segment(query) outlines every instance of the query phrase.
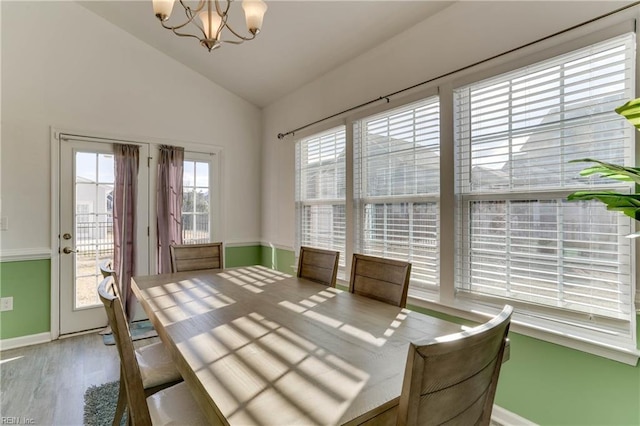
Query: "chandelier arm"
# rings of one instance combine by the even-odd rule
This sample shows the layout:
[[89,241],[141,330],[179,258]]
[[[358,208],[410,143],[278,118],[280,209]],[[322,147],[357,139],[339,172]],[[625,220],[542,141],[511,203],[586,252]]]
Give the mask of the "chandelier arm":
[[217,13],[218,13],[221,18],[221,23],[216,34],[216,40],[221,41],[222,32],[225,28],[229,28],[228,24],[227,23],[228,15],[225,10],[224,14],[220,15],[220,10],[218,4],[218,0],[215,0],[216,8]]
[[179,0],[180,4],[181,4],[185,11],[186,14],[187,10],[194,16],[193,14],[197,14],[199,12],[203,9],[207,2],[207,0],[200,0],[197,6],[198,7],[192,8],[184,3],[184,0]]
[[199,30],[202,35],[202,38],[194,35],[193,37],[201,41],[208,38],[207,37],[205,30],[202,24],[196,19],[201,11],[203,11],[204,7],[208,4],[207,0],[200,0],[200,1],[195,9],[188,6],[184,4],[183,0],[179,0],[184,9],[186,15],[188,19],[188,21],[181,25],[179,28],[181,28],[189,23],[193,23],[194,26]]
[[178,30],[193,22],[193,23],[200,28],[197,23],[194,19],[196,17],[195,13],[199,12],[204,5],[206,0],[201,0],[197,8],[193,10],[188,6],[183,3],[183,0],[179,0],[181,5],[183,6],[187,21],[181,24],[177,25],[167,25],[164,21],[160,21],[161,25],[165,28],[173,31]]
[[252,40],[256,37],[257,33],[250,36],[245,36],[241,35],[233,29],[230,25],[226,25],[226,27],[229,31],[230,32],[238,38],[242,40],[243,41],[238,43],[238,44],[243,42],[244,41],[248,41]]
[[[193,21],[190,20],[180,25],[172,26],[167,25],[163,22],[161,22],[162,27],[173,31],[178,30],[182,28]],[[195,26],[195,23],[194,24]]]
[[226,6],[224,11],[221,10],[220,4],[219,0],[214,0],[215,2],[216,10],[218,14],[222,17],[223,16],[227,16],[231,5],[231,1],[233,0],[226,0]]
[[174,34],[180,37],[189,37],[194,38],[197,40],[201,41],[201,38],[194,34],[184,33],[177,32],[176,30],[171,29]]
[[[227,22],[229,14],[228,13],[230,9],[233,0],[226,0],[226,7],[223,13],[221,9],[219,0],[215,0],[215,4],[219,15],[223,17],[222,25],[220,26],[220,30],[218,34],[218,40],[222,42],[234,44],[240,44],[245,41],[249,41],[254,39],[256,35],[248,36],[244,36],[235,31]],[[239,39],[238,41],[232,40],[221,40],[220,34],[221,36],[222,30],[226,27],[229,31],[229,32]]]
[[[176,26],[168,26],[161,22],[162,27],[166,29],[170,30],[175,34],[182,37],[192,37],[201,40],[201,37],[191,34],[187,33],[183,33],[177,32],[186,25],[192,21],[188,21],[184,23],[184,24]],[[202,33],[202,37],[206,39],[206,35],[203,30],[198,23],[194,22],[193,21],[194,26]]]
[[218,40],[222,43],[225,43],[238,45],[243,43],[247,40]]

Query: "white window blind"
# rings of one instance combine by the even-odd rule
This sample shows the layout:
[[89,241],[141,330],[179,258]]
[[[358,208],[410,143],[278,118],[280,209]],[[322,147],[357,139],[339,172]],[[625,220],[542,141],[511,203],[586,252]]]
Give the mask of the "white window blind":
[[568,202],[565,197],[574,190],[598,188],[626,192],[631,189],[629,185],[600,178],[580,178],[579,173],[588,163],[568,163],[574,159],[589,158],[630,165],[634,162],[633,127],[614,112],[614,108],[633,98],[635,34],[627,34],[535,65],[455,89],[456,188],[459,203],[457,235],[456,286],[459,293],[467,293],[473,297],[496,297],[525,304],[559,308],[580,314],[590,322],[596,317],[629,321],[633,315],[631,240],[623,237],[632,232],[631,221],[620,213],[610,212],[598,202]]
[[438,285],[439,197],[440,158],[439,153],[439,97],[432,97],[421,101],[366,118],[354,123],[354,179],[356,251],[365,254],[408,261],[412,263],[410,294],[423,288]]
[[297,246],[308,246],[333,250],[340,252],[338,277],[344,280],[346,259],[345,250],[346,216],[345,208],[346,194],[345,168],[346,164],[346,135],[344,125],[319,134],[298,141],[296,145],[296,206],[297,230]]

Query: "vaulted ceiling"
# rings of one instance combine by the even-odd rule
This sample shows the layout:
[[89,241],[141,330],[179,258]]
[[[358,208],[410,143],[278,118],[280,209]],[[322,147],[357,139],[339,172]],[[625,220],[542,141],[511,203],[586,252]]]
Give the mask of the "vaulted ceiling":
[[[453,1],[406,1],[392,0],[348,1],[344,0],[326,1],[301,0],[295,1],[267,0],[268,7],[261,32],[256,39],[240,45],[226,44],[210,53],[194,39],[178,37],[162,27],[153,13],[151,0],[136,1],[83,1],[79,3],[141,40],[230,91],[259,107],[264,107],[342,64],[447,7]],[[239,0],[232,3],[231,23],[237,22],[237,28],[244,30],[244,20]],[[172,21],[179,13],[180,4],[176,2]]]

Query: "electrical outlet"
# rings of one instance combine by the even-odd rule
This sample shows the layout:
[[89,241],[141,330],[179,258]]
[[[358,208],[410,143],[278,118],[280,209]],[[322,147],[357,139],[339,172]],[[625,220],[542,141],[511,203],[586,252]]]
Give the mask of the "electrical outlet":
[[5,311],[9,311],[13,310],[13,297],[2,297],[4,298],[0,298],[0,312]]

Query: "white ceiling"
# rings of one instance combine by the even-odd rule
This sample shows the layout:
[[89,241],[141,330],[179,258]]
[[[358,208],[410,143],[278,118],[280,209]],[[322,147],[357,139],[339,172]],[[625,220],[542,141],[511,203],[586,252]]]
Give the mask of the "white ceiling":
[[[194,39],[179,37],[162,27],[153,13],[151,0],[136,1],[80,1],[82,5],[138,38],[239,96],[260,107],[266,106],[327,72],[447,7],[454,2],[423,0],[419,1],[381,0],[359,1],[267,0],[268,7],[262,30],[256,39],[240,45],[225,44],[210,53]],[[233,5],[230,23],[239,22],[233,29],[245,31],[243,13],[237,0]],[[180,3],[176,1],[170,23],[177,24],[180,17]]]

